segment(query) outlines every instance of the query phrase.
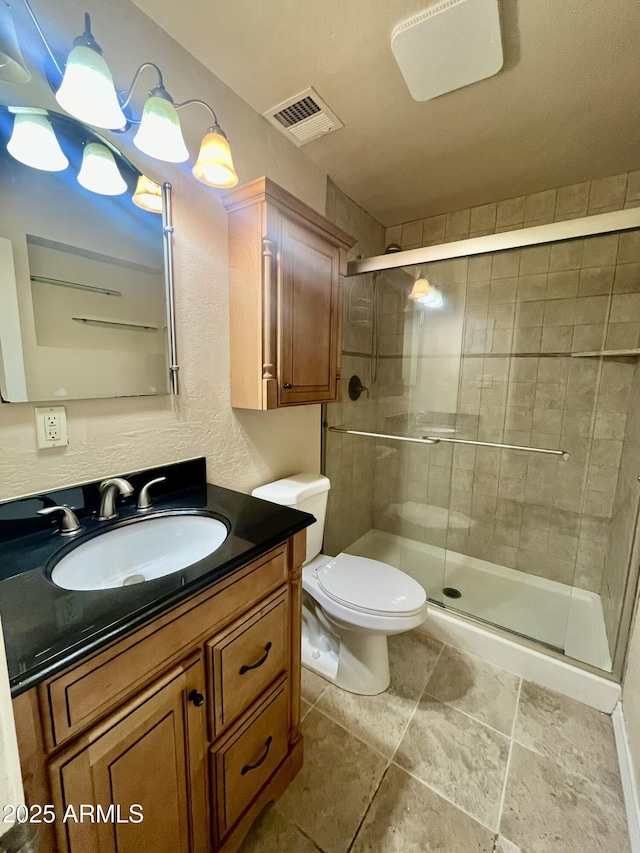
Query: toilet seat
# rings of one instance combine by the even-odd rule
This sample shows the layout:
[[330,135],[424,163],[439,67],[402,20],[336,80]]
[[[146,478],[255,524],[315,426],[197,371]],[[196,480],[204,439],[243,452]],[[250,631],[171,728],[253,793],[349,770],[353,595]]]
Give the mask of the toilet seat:
[[405,573],[385,563],[368,558],[342,553],[319,568],[315,572],[319,586],[326,596],[336,603],[357,611],[377,616],[398,617],[409,617],[423,612],[426,601],[426,594],[422,586]]

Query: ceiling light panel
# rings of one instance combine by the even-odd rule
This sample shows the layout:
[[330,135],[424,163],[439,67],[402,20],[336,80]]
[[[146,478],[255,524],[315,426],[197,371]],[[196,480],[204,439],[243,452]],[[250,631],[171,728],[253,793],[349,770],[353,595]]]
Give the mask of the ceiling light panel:
[[391,47],[412,97],[417,101],[426,101],[496,74],[502,67],[503,63],[498,0],[442,0],[399,24],[392,32]]

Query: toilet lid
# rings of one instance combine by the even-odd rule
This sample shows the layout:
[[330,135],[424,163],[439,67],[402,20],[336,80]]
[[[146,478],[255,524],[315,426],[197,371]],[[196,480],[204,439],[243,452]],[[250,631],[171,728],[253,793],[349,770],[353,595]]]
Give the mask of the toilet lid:
[[318,583],[325,594],[337,602],[359,611],[394,616],[416,614],[423,608],[426,601],[426,594],[422,586],[405,573],[387,564],[376,560],[348,554],[341,554],[317,571]]

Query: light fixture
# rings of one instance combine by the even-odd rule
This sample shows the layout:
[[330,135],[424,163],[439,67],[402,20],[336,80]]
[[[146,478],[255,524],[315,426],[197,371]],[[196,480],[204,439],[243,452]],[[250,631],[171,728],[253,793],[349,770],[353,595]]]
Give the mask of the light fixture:
[[430,284],[426,277],[420,276],[414,282],[409,298],[419,305],[424,307],[436,309],[444,307],[444,300],[441,290],[435,286]]
[[119,171],[112,153],[105,145],[98,143],[88,143],[84,149],[82,163],[77,179],[84,188],[99,194],[111,196],[120,195],[126,191],[127,185]]
[[[189,154],[183,138],[177,111],[189,105],[198,104],[206,108],[213,117],[213,122],[202,141],[198,158],[192,172],[197,179],[208,186],[227,188],[237,185],[238,179],[233,163],[228,140],[219,123],[214,110],[205,102],[194,98],[176,104],[165,88],[161,69],[153,62],[144,62],[139,66],[127,91],[117,94],[111,72],[91,31],[90,15],[86,14],[84,33],[75,39],[64,67],[60,64],[48,43],[28,0],[22,0],[61,81],[56,93],[56,99],[60,106],[76,119],[99,128],[126,131],[130,125],[139,125],[134,138],[135,145],[145,154],[167,162],[180,163],[188,160]],[[139,120],[125,112],[130,104],[134,90],[142,72],[152,67],[159,78],[156,87],[151,89]],[[7,41],[13,56],[19,49],[17,39],[0,38],[0,47]],[[6,0],[0,0],[0,6],[6,10]],[[56,85],[50,80],[53,89]]]
[[90,16],[85,13],[85,31],[73,41],[73,47],[68,56],[62,82],[55,96],[58,103],[73,117],[97,127],[115,130],[125,128],[126,118],[118,101],[110,69],[102,55],[102,50],[93,37],[90,26]]
[[238,182],[238,177],[233,164],[230,147],[226,136],[217,123],[209,129],[202,142],[197,161],[192,170],[193,175],[201,182],[212,187],[229,188],[236,186]]
[[52,126],[47,117],[47,111],[39,108],[9,107],[9,112],[15,114],[13,130],[11,137],[7,145],[8,152],[18,161],[33,168],[51,172],[62,171],[68,167],[69,161],[61,149]]
[[144,106],[139,128],[133,140],[137,148],[144,153],[154,158],[169,162],[179,163],[188,160],[189,154],[183,138],[179,119],[176,108],[170,95],[160,81],[159,86],[151,90]]
[[12,15],[9,7],[5,0],[0,0],[0,79],[13,83],[26,83],[31,79],[31,75],[27,67],[21,52]]
[[132,197],[132,202],[142,209],[155,213],[162,213],[162,196],[161,187],[142,173],[138,179],[135,191]]

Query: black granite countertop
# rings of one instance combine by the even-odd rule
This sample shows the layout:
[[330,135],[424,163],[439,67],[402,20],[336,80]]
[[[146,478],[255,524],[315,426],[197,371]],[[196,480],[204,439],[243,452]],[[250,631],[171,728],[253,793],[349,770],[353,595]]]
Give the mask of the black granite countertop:
[[[117,520],[99,523],[95,516],[98,482],[0,503],[0,612],[6,648],[12,695],[16,696],[102,646],[122,636],[237,569],[315,521],[311,515],[207,483],[204,458],[124,475],[135,486],[135,495],[119,506]],[[107,530],[146,518],[177,512],[207,515],[225,521],[230,531],[225,541],[214,553],[187,568],[164,577],[131,586],[92,591],[67,591],[56,586],[47,576],[56,560],[84,541]],[[38,507],[63,503],[75,510],[85,530],[76,537],[64,540],[58,532],[59,520],[36,515]],[[166,483],[152,491],[153,509],[141,514],[134,505],[140,486],[159,475],[168,477]]]

